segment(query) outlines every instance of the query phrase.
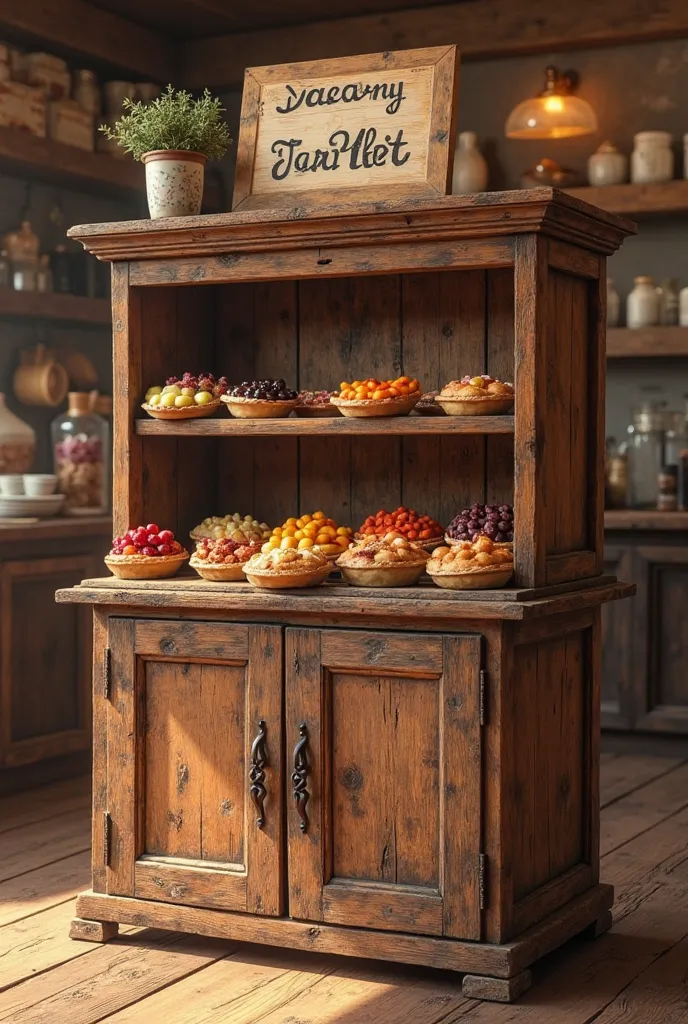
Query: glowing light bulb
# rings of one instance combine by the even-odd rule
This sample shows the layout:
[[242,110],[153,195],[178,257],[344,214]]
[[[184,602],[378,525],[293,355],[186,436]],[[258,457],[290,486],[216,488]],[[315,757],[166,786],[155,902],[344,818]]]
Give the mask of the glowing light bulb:
[[560,113],[564,110],[564,105],[561,97],[556,95],[546,96],[544,100],[544,108],[549,113]]

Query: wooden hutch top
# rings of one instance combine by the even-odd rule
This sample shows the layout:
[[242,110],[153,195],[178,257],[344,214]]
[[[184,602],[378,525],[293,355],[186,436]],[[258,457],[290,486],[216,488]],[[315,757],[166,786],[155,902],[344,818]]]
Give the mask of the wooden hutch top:
[[[237,508],[274,524],[311,506],[355,527],[380,506],[415,505],[444,522],[473,501],[513,502],[515,513],[515,587],[476,595],[449,594],[425,585],[395,596],[394,602],[422,604],[428,617],[456,614],[519,617],[541,613],[514,604],[562,600],[561,591],[612,595],[609,577],[602,579],[606,259],[635,225],[555,190],[543,189],[311,208],[79,226],[68,232],[100,259],[113,261],[115,530],[150,519],[170,525],[181,539],[204,516]],[[284,377],[292,387],[333,390],[342,381],[372,374],[413,373],[428,391],[467,373],[487,372],[516,383],[515,416],[237,420],[227,417],[163,423],[146,418],[139,408],[146,387],[174,373],[203,366],[237,381],[253,375]],[[288,615],[294,598],[247,593],[246,585],[208,585],[189,577],[143,587],[93,580],[68,599],[104,603],[253,606]],[[330,583],[316,594],[299,594],[299,604],[328,604],[381,608],[393,595]]]

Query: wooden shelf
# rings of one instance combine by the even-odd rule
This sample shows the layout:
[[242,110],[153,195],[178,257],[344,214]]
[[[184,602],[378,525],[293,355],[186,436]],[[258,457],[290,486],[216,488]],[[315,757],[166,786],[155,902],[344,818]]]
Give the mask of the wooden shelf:
[[72,517],[66,516],[49,519],[36,520],[28,519],[23,522],[17,519],[0,519],[0,544],[31,540],[40,541],[57,539],[62,540],[87,536],[112,536],[112,518],[107,516]]
[[641,329],[611,328],[607,330],[607,358],[688,356],[688,327],[664,326],[655,326]]
[[41,138],[16,129],[0,127],[0,172],[59,184],[75,189],[120,197],[128,193],[130,199],[137,195],[145,203],[145,180],[143,166],[129,158],[117,159],[107,154],[87,151],[46,138]]
[[643,185],[635,184],[626,184],[597,187],[584,187],[565,190],[568,194],[600,208],[607,212],[640,217],[657,215],[688,214],[688,180],[674,180],[664,183]]
[[86,325],[109,326],[111,322],[111,305],[109,299],[92,298],[60,293],[47,292],[15,291],[9,288],[0,288],[0,318],[8,318],[62,321]]
[[421,417],[414,416],[355,419],[342,416],[329,418],[233,419],[227,415],[223,418],[213,418],[182,421],[166,421],[149,418],[136,420],[136,434],[146,436],[154,435],[165,436],[329,436],[356,435],[360,436],[466,434],[514,434],[514,416]]
[[617,510],[606,510],[604,516],[605,530],[645,530],[668,531],[688,531],[688,511],[677,511],[667,512],[650,509],[646,510],[636,509],[619,509]]

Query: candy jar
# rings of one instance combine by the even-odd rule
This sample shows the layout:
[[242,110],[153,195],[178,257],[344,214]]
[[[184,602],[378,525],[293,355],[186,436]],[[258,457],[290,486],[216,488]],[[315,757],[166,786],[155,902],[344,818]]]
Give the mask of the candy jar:
[[91,411],[91,396],[85,392],[70,392],[68,410],[54,419],[51,426],[55,468],[58,479],[58,490],[66,495],[65,512],[70,515],[103,514],[109,507],[109,430],[107,422],[99,415]]

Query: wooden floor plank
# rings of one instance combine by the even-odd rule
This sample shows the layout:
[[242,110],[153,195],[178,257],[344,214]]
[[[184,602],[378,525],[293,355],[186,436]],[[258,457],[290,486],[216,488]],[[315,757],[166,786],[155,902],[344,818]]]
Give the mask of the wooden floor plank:
[[0,798],[0,833],[36,822],[53,818],[72,810],[90,806],[91,780],[89,776],[81,776],[77,778],[63,780],[54,784],[26,792]]
[[600,795],[601,807],[605,808],[614,801],[630,793],[634,790],[671,771],[684,762],[679,758],[673,758],[627,755],[611,755],[601,762]]
[[684,763],[678,767],[635,790],[607,807],[601,817],[601,831],[600,835],[601,851],[603,855],[612,851],[642,832],[652,828],[684,807],[688,806],[688,764]]
[[338,966],[340,958],[315,954],[306,958],[300,953],[242,945],[237,953],[207,967],[193,976],[182,981],[108,1017],[108,1024],[150,1024],[154,1021],[163,1021],[167,1024],[237,1024],[256,1020],[306,991]]
[[86,807],[50,818],[50,827],[44,822],[38,822],[0,834],[0,882],[9,879],[90,848],[90,810]]
[[663,956],[659,958],[613,1001],[596,1020],[596,1024],[664,1024],[684,1024],[688,1019],[688,938],[686,938]]
[[151,930],[116,939],[105,945],[93,945],[73,942],[75,946],[90,946],[91,952],[70,963],[65,963],[0,995],[0,1021],[10,1021],[14,1024],[42,1024],[64,1022],[71,1024],[90,1024],[108,1017],[114,1012],[196,971],[232,951],[231,944],[218,940]]
[[89,887],[91,878],[90,859],[90,851],[84,851],[0,883],[0,927],[25,918],[72,899],[82,890]]

